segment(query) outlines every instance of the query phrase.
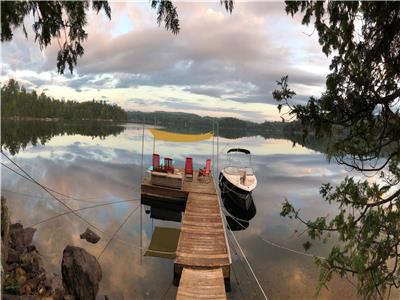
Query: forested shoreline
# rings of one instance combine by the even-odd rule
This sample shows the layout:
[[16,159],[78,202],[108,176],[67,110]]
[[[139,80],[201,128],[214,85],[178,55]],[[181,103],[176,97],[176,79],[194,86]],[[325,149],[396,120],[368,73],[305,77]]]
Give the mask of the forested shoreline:
[[299,129],[296,122],[287,123],[266,121],[262,123],[258,123],[231,117],[220,117],[200,116],[192,113],[176,112],[154,111],[155,112],[127,111],[115,104],[108,104],[104,101],[94,101],[80,102],[68,100],[61,100],[50,97],[42,92],[39,96],[35,90],[28,91],[16,81],[11,79],[1,87],[1,119],[4,120],[16,121],[20,120],[27,121],[62,121],[70,122],[93,121],[101,121],[143,123],[156,126],[161,126],[176,131],[182,131],[186,132],[190,130],[202,132],[207,131],[211,131],[213,127],[213,123],[218,123],[220,131],[225,133],[230,136],[230,134],[236,135],[239,130],[244,137],[249,133],[258,134],[262,135],[285,131],[295,131]]
[[50,97],[42,93],[39,95],[34,91],[28,91],[16,81],[12,78],[5,84],[1,86],[1,118],[4,119],[18,120],[22,119],[27,120],[94,120],[124,122],[128,119],[125,111],[117,105],[108,104],[104,101],[94,101],[80,102],[68,100],[61,100]]
[[128,118],[128,122],[135,123],[143,123],[156,126],[161,126],[172,129],[176,131],[182,130],[186,132],[188,128],[197,129],[201,131],[208,130],[212,130],[213,122],[218,123],[220,129],[229,130],[236,130],[258,132],[273,132],[285,130],[296,131],[300,130],[298,122],[291,122],[285,123],[281,121],[264,121],[263,124],[231,117],[220,117],[200,116],[192,113],[157,111],[151,112],[131,111],[127,111]]

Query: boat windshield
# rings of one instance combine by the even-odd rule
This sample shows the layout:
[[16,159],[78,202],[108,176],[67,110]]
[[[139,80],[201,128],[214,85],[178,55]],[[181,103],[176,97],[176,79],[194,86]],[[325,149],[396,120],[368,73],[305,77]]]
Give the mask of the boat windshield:
[[242,167],[228,166],[230,167],[225,167],[224,170],[227,174],[232,175],[241,175],[245,172],[247,176],[250,175],[254,175],[253,170],[251,167]]
[[234,152],[232,153],[228,153],[228,156],[229,166],[233,166],[243,168],[248,167],[250,164],[251,166],[251,158],[250,154],[246,154],[239,152]]

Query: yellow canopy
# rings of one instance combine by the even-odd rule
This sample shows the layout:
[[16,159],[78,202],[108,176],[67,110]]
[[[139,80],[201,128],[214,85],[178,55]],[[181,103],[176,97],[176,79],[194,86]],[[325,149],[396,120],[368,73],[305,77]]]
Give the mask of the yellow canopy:
[[186,134],[174,133],[166,131],[160,130],[153,128],[149,128],[150,131],[156,139],[161,140],[173,142],[195,142],[210,139],[213,135],[212,131],[207,133],[201,134]]

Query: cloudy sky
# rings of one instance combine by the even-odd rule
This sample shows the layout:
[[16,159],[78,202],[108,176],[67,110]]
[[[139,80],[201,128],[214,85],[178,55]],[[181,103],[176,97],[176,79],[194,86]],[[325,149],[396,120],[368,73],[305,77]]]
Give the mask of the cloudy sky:
[[[223,116],[232,116],[259,122],[280,119],[276,104],[271,95],[276,86],[276,80],[287,74],[292,87],[298,95],[298,101],[303,101],[310,96],[320,96],[328,69],[329,61],[322,53],[315,33],[310,36],[314,28],[302,26],[299,17],[293,18],[285,14],[283,2],[246,2],[236,1],[235,8],[231,15],[227,13],[217,0],[197,2],[176,1],[181,27],[180,33],[176,36],[156,24],[156,12],[152,10],[148,1],[134,2],[111,2],[112,18],[110,22],[103,12],[98,15],[91,12],[88,19],[87,31],[90,37],[84,42],[85,54],[78,62],[78,66],[73,74],[57,75],[56,66],[57,42],[41,52],[34,40],[33,32],[28,30],[27,40],[20,29],[16,31],[13,41],[2,43],[2,63],[1,83],[13,77],[30,89],[34,88],[54,97],[82,101],[96,99],[118,104],[128,110],[153,111],[157,110],[190,112],[202,115]],[[32,20],[26,19],[25,26],[29,29]]]

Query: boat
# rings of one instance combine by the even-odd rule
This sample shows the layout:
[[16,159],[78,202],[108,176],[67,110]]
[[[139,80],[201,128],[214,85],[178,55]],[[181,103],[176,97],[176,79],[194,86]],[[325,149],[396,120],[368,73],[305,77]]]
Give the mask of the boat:
[[245,221],[249,221],[255,217],[256,213],[256,207],[253,200],[252,196],[250,196],[250,204],[248,208],[249,209],[243,209],[243,207],[238,206],[235,204],[239,201],[235,201],[232,198],[231,194],[221,196],[223,205],[227,212],[233,217],[239,220]]
[[[245,210],[248,210],[252,202],[252,191],[257,187],[257,180],[255,175],[251,166],[251,154],[249,150],[241,148],[232,148],[227,151],[228,159],[229,162],[227,166],[222,169],[219,175],[219,185],[222,195],[229,197],[237,206]],[[234,161],[234,154],[246,155],[247,159],[245,164],[241,163],[237,156]]]
[[247,229],[249,226],[250,220],[253,219],[256,214],[256,208],[253,200],[251,196],[251,203],[248,209],[246,210],[240,207],[239,207],[234,203],[238,202],[232,199],[232,193],[223,195],[225,196],[221,196],[223,205],[226,211],[226,220],[230,230],[235,231],[239,231]]

